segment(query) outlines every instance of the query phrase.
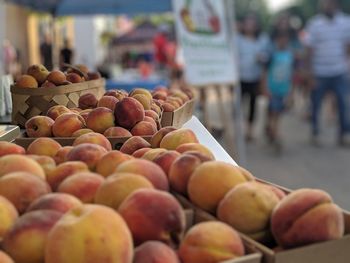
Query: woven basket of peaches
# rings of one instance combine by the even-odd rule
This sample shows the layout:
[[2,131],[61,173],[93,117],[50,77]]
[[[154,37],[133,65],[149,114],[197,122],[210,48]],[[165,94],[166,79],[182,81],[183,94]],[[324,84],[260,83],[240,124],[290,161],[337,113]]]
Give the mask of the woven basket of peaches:
[[45,115],[50,108],[57,105],[62,105],[71,108],[78,107],[78,102],[80,97],[87,93],[93,94],[98,98],[102,97],[105,91],[105,80],[101,78],[100,74],[96,72],[91,72],[85,65],[67,66],[67,70],[64,72],[56,70],[50,72],[42,65],[31,65],[28,69],[26,74],[19,77],[11,88],[13,106],[12,119],[12,123],[24,127],[27,120],[35,116],[41,115]]

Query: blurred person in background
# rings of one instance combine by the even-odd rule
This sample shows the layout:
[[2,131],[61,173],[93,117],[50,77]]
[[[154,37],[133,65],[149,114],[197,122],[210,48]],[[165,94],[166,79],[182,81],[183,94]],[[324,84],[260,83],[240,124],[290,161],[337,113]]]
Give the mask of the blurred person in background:
[[249,14],[241,21],[237,39],[238,45],[240,77],[242,92],[242,97],[249,97],[249,110],[246,133],[247,142],[253,140],[253,126],[255,118],[256,104],[257,97],[260,91],[260,87],[262,78],[263,67],[267,60],[267,54],[269,43],[267,35],[262,33],[257,17],[253,14]]
[[74,52],[70,46],[69,40],[67,39],[64,40],[64,45],[62,49],[60,51],[60,64],[61,70],[65,70],[67,68],[62,64],[73,64],[74,54]]
[[320,13],[311,19],[307,26],[307,39],[306,44],[307,48],[306,61],[308,72],[309,85],[311,89],[312,115],[312,143],[316,146],[320,146],[319,137],[320,132],[319,121],[319,116],[324,96],[328,91],[332,91],[336,96],[339,119],[339,125],[338,142],[340,146],[348,145],[344,137],[349,130],[349,126],[347,112],[347,97],[349,92],[348,69],[347,61],[350,49],[350,20],[340,9],[337,0],[319,0],[320,9]]
[[166,68],[167,64],[167,59],[166,48],[168,44],[167,30],[168,30],[167,26],[166,25],[162,25],[159,27],[159,31],[154,38],[153,41],[155,53],[155,61],[158,68],[158,69],[163,70]]
[[294,60],[295,53],[293,48],[291,36],[288,31],[281,30],[275,32],[272,37],[271,51],[270,60],[267,69],[267,89],[266,93],[269,98],[267,133],[271,143],[276,148],[277,152],[281,152],[282,146],[281,137],[279,128],[281,115],[287,107],[288,101],[291,95]]
[[51,38],[49,34],[46,34],[43,41],[40,46],[40,52],[42,64],[50,71],[53,69],[52,52],[52,43]]
[[18,55],[16,49],[9,40],[5,39],[3,42],[2,54],[3,66],[4,73],[7,75],[11,75],[15,78],[18,73]]

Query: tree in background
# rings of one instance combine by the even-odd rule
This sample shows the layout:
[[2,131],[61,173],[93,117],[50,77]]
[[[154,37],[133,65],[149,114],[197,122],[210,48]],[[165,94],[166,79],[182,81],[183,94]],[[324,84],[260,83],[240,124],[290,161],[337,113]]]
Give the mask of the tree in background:
[[231,1],[235,6],[236,18],[239,20],[243,18],[246,15],[253,12],[254,13],[258,16],[261,22],[263,27],[266,28],[269,24],[270,14],[265,0],[234,0],[236,1]]

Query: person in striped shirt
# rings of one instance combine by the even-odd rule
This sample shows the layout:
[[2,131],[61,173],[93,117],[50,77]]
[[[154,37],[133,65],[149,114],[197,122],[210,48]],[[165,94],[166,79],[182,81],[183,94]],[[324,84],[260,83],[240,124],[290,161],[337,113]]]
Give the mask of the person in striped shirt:
[[339,121],[339,134],[338,139],[339,145],[346,145],[345,136],[349,131],[349,125],[347,113],[347,98],[350,88],[348,77],[348,61],[350,53],[350,18],[340,10],[337,0],[320,0],[320,13],[310,20],[307,26],[307,58],[306,65],[308,69],[309,84],[312,89],[311,93],[312,111],[312,141],[315,145],[319,145],[318,136],[320,132],[319,125],[319,114],[324,96],[328,91],[332,91],[336,95],[338,109]]

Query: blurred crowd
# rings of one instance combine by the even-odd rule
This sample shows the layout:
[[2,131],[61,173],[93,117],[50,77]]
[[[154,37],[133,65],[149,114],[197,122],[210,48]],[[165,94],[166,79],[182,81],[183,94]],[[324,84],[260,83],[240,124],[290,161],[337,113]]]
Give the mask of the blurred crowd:
[[266,96],[268,100],[267,119],[265,131],[268,140],[277,150],[281,150],[283,135],[280,130],[280,120],[283,115],[292,105],[295,92],[304,95],[308,102],[307,111],[307,116],[310,122],[310,140],[313,145],[320,146],[320,121],[321,107],[324,100],[328,100],[338,115],[338,128],[337,141],[340,146],[348,146],[347,135],[350,130],[349,113],[350,101],[349,97],[350,85],[350,17],[341,10],[337,0],[319,0],[319,13],[310,19],[304,28],[296,30],[292,25],[290,16],[286,13],[280,14],[274,21],[269,32],[263,32],[259,20],[255,14],[247,14],[238,24],[238,34],[237,43],[239,54],[240,77],[243,97],[249,101],[249,111],[247,115],[246,136],[247,142],[254,139],[253,129],[256,117],[258,96]]

